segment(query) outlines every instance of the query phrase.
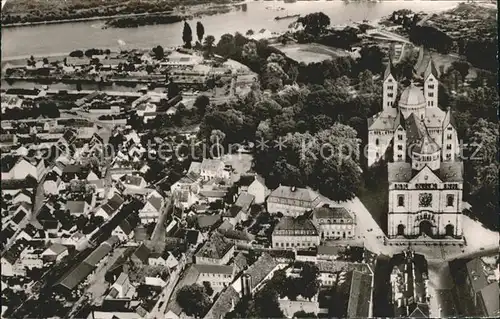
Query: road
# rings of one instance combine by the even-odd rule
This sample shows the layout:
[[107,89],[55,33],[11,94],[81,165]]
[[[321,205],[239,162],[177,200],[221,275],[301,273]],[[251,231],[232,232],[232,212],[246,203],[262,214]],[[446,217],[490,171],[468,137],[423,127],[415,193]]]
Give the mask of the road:
[[156,319],[164,318],[166,309],[169,303],[171,297],[179,280],[180,276],[183,271],[186,264],[186,258],[182,258],[176,269],[171,272],[169,281],[163,290],[159,299],[157,303],[149,314],[147,318]]
[[99,266],[94,273],[89,281],[89,284],[85,292],[78,301],[76,301],[72,308],[64,318],[74,318],[74,315],[78,313],[83,305],[88,301],[94,305],[101,305],[104,297],[104,294],[110,285],[105,281],[105,275],[109,268],[115,263],[117,259],[121,257],[126,248],[115,248],[111,254],[106,259],[103,264]]
[[[498,233],[489,230],[483,227],[480,223],[473,220],[467,216],[463,216],[463,232],[465,239],[469,238],[466,245],[462,248],[458,246],[428,246],[420,245],[411,247],[415,252],[424,255],[428,262],[429,277],[428,292],[431,296],[430,301],[430,311],[431,317],[450,317],[458,315],[458,308],[455,303],[451,289],[454,287],[454,282],[450,273],[449,265],[449,261],[456,259],[469,258],[492,255],[499,252],[499,248]],[[388,246],[384,245],[384,241],[385,235],[375,220],[358,198],[356,198],[343,204],[347,209],[356,213],[357,229],[357,235],[364,240],[364,244],[367,249],[377,254],[384,254],[388,257],[401,252],[408,247],[402,246]]]

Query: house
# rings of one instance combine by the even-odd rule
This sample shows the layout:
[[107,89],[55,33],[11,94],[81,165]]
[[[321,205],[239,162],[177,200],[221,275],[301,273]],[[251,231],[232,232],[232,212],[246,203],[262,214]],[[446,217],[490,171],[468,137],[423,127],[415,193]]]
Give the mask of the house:
[[206,264],[223,265],[228,263],[233,256],[235,247],[230,241],[223,237],[223,235],[216,232],[203,244],[199,251],[195,253],[195,264]]
[[322,239],[341,238],[346,239],[355,237],[356,231],[355,232],[356,223],[354,217],[343,207],[336,207],[324,206],[315,208],[312,213],[313,221],[320,233]]
[[1,264],[2,276],[10,277],[15,276],[26,276],[26,270],[22,264],[19,257],[20,252],[13,252],[12,248],[4,254],[1,258]]
[[79,215],[87,216],[90,211],[92,207],[87,201],[83,200],[70,200],[66,202],[66,209],[71,215],[76,216],[81,216]]
[[232,242],[236,245],[240,244],[244,244],[248,245],[249,244],[254,240],[255,236],[251,234],[246,231],[235,230],[231,229],[224,230],[219,228],[218,231],[222,234],[223,234],[225,238]]
[[124,202],[124,200],[120,195],[116,194],[114,194],[105,204],[98,208],[96,212],[95,211],[95,216],[101,216],[106,220],[108,219],[116,213],[122,206]]
[[111,234],[118,237],[121,242],[125,242],[133,238],[134,234],[134,231],[129,221],[125,218],[124,220],[119,223],[117,227],[113,230]]
[[210,283],[212,288],[217,292],[230,285],[234,278],[234,266],[221,265],[201,264],[195,264],[191,266],[197,270],[199,274],[196,282],[202,285],[205,281]]
[[246,220],[246,214],[241,206],[235,205],[233,205],[223,213],[223,220],[229,222],[233,227],[237,225],[239,223],[244,220]]
[[120,180],[121,184],[126,188],[124,189],[129,189],[133,191],[137,189],[142,189],[146,188],[147,184],[147,183],[142,176],[134,175],[125,175],[120,178]]
[[201,215],[197,215],[197,225],[200,230],[210,230],[216,227],[221,223],[222,219],[222,214],[211,214],[213,215],[199,214]]
[[[199,175],[193,172],[188,171],[187,175],[182,177],[181,179],[176,182],[170,187],[170,191],[173,193],[176,191],[187,191],[189,190],[194,192],[198,192],[199,188]],[[191,167],[193,164],[192,162]]]
[[2,158],[2,174],[1,176],[2,180],[23,180],[30,176],[34,178],[38,181],[41,177],[45,169],[45,163],[43,159],[30,158],[30,159],[21,156],[17,156],[7,155]]
[[157,221],[162,212],[165,205],[165,201],[163,197],[156,190],[148,195],[146,203],[143,208],[139,211],[139,215],[141,222],[145,224],[151,222]]
[[472,299],[475,307],[476,307],[479,316],[494,317],[498,317],[499,313],[499,290],[498,281],[494,280],[489,280],[485,270],[485,266],[483,262],[480,258],[474,258],[466,264],[467,273],[466,282],[466,286],[468,290],[468,293]]
[[44,193],[47,195],[57,195],[59,192],[59,185],[61,184],[61,180],[57,173],[53,171],[52,171],[47,174],[43,184]]
[[160,277],[150,277],[146,276],[145,279],[145,285],[150,286],[157,287],[162,289],[166,286],[168,282],[167,282]]
[[60,224],[58,220],[53,216],[54,208],[48,204],[44,204],[41,208],[36,217],[36,220],[42,225],[43,229],[49,232],[56,232],[59,228]]
[[254,196],[254,200],[255,204],[261,204],[265,202],[265,199],[269,192],[263,180],[260,176],[256,175],[243,175],[238,182],[238,190],[240,194],[246,192]]
[[198,195],[200,198],[200,200],[203,200],[209,203],[213,203],[219,201],[223,201],[227,193],[227,189],[223,188],[211,188],[207,189],[203,189],[199,191]]
[[146,102],[147,103],[143,103],[137,106],[136,110],[137,116],[142,117],[144,117],[145,113],[156,112],[157,108],[158,107],[154,104]]
[[366,318],[371,317],[371,310],[372,304],[371,300],[372,292],[372,274],[367,273],[356,270],[352,270],[344,274],[342,283],[340,285],[339,289],[340,291],[338,299],[340,299],[340,303],[345,305],[343,309],[341,309],[342,317],[351,318]]
[[319,233],[312,221],[304,216],[300,216],[296,218],[288,216],[284,216],[275,227],[272,234],[272,248],[293,249],[307,249],[311,247],[315,247],[319,245],[320,239]]
[[216,159],[203,159],[200,168],[200,174],[203,179],[207,181],[216,178],[228,179],[231,175],[225,169],[225,165],[223,161]]
[[131,299],[134,295],[136,290],[134,286],[130,283],[130,279],[126,273],[122,272],[116,280],[112,285],[108,294],[107,293],[106,299]]
[[269,214],[275,214],[279,212],[286,216],[296,217],[308,211],[313,209],[319,205],[321,201],[319,195],[315,192],[306,188],[300,188],[293,186],[286,186],[280,185],[278,188],[272,191],[267,200],[267,206]]
[[143,242],[134,252],[131,256],[130,258],[131,260],[134,264],[139,266],[144,265],[148,265],[149,263],[149,256],[151,255],[151,251]]
[[[23,267],[30,269],[35,268],[42,268],[44,264],[42,257],[42,252],[43,254],[44,249],[40,247],[39,242],[38,245],[29,245],[23,249],[20,255],[20,259],[19,259]],[[44,243],[41,244],[44,245]]]
[[33,195],[30,191],[23,189],[24,190],[20,190],[17,194],[13,195],[12,200],[12,204],[14,205],[23,202],[32,205],[32,201]]
[[41,255],[41,256],[44,261],[51,262],[59,262],[63,258],[68,255],[69,252],[67,247],[61,244],[55,243],[54,243],[44,251]]
[[25,202],[20,202],[20,203],[13,205],[10,210],[11,212],[11,217],[9,221],[8,222],[14,229],[18,229],[23,228],[31,217],[32,213],[32,206],[29,204]]

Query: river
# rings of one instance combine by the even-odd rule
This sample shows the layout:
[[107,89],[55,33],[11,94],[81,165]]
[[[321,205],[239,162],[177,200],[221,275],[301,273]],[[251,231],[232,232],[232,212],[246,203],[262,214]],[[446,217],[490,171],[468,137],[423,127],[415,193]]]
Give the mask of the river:
[[[119,49],[118,40],[126,42],[124,48],[145,48],[161,45],[165,47],[176,46],[182,44],[182,22],[166,25],[143,26],[136,28],[116,29],[112,28],[101,29],[104,21],[95,21],[2,28],[1,54],[2,60],[28,57],[32,55],[48,55],[60,52],[65,53],[78,49],[97,48]],[[293,19],[286,19],[275,22],[274,17],[289,14],[305,14],[321,11],[329,16],[333,25],[339,25],[348,24],[352,21],[373,20],[379,19],[390,14],[394,11],[405,8],[415,11],[433,12],[454,8],[460,1],[396,1],[368,2],[364,1],[346,2],[338,1],[298,1],[294,3],[285,3],[281,1],[249,1],[246,11],[238,11],[191,20],[190,23],[194,31],[196,21],[201,21],[204,25],[206,35],[212,35],[218,38],[223,34],[239,31],[244,34],[250,29],[257,31],[264,29],[274,32],[285,32]],[[286,10],[278,11],[277,7],[282,7]]]

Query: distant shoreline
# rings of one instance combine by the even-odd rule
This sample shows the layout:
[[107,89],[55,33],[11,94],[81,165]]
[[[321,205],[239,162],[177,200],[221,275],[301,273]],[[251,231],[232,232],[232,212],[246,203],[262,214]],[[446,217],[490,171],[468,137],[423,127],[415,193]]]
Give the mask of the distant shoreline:
[[[81,22],[96,21],[105,21],[122,18],[129,18],[145,16],[166,14],[193,15],[198,14],[203,15],[204,10],[211,7],[220,7],[227,6],[231,7],[243,4],[249,2],[253,0],[241,0],[243,1],[231,2],[224,4],[199,4],[186,7],[182,10],[175,8],[171,11],[167,11],[139,13],[122,14],[106,16],[97,16],[82,18],[75,18],[56,20],[49,20],[30,22],[1,24],[1,28],[25,27],[41,25]],[[300,0],[304,2],[309,0]]]

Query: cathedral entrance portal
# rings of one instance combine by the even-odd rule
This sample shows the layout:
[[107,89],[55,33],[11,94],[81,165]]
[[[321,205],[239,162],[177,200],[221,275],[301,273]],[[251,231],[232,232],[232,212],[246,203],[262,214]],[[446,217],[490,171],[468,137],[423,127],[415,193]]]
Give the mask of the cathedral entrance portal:
[[450,224],[447,224],[445,228],[445,232],[446,236],[453,236],[454,234],[454,226]]
[[419,233],[420,235],[424,234],[428,236],[432,236],[432,226],[431,222],[427,220],[424,220],[420,222],[419,227]]
[[397,227],[397,235],[399,236],[403,236],[404,234],[405,226],[403,224],[399,224]]

